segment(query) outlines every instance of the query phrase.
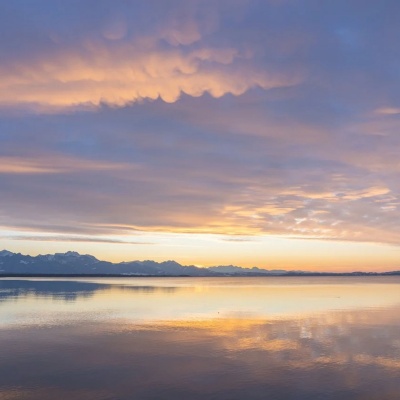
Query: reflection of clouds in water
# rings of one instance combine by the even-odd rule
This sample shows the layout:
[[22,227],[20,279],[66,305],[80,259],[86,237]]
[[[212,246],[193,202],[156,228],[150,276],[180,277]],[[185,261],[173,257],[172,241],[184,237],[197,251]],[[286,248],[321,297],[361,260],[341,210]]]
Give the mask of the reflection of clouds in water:
[[[391,309],[381,310],[337,311],[325,314],[313,315],[302,318],[275,320],[253,319],[223,319],[191,321],[175,321],[137,326],[131,329],[148,330],[174,330],[186,332],[190,331],[194,332],[201,331],[204,335],[218,339],[221,347],[233,353],[240,351],[266,351],[271,357],[271,353],[290,352],[294,360],[300,360],[304,363],[317,361],[326,362],[328,357],[331,361],[338,362],[351,359],[355,357],[364,363],[375,358],[374,363],[379,363],[378,358],[390,365],[387,360],[400,356],[400,321],[395,320],[400,308],[396,307]],[[394,359],[395,364],[400,366],[400,362]]]
[[[153,324],[114,325],[107,328],[102,324],[78,324],[73,326],[38,329],[0,331],[0,339],[4,345],[0,370],[0,397],[15,399],[27,398],[44,400],[56,397],[97,398],[150,398],[199,399],[210,396],[216,399],[258,399],[262,398],[307,400],[312,399],[397,399],[400,392],[400,366],[399,357],[400,323],[397,318],[399,307],[381,310],[333,312],[294,319],[276,320],[254,319],[217,319],[190,321],[175,321]],[[29,385],[37,388],[30,392]]]

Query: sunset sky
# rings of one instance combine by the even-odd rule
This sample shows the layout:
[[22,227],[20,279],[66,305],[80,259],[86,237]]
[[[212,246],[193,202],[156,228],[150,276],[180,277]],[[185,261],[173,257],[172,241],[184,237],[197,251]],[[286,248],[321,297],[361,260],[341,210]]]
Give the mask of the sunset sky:
[[400,2],[396,0],[337,0],[333,1],[265,0],[12,0],[0,2],[0,248],[32,255],[74,250],[112,261],[152,259],[158,261],[173,259],[181,263],[203,266],[229,264],[251,267],[332,271],[400,269]]

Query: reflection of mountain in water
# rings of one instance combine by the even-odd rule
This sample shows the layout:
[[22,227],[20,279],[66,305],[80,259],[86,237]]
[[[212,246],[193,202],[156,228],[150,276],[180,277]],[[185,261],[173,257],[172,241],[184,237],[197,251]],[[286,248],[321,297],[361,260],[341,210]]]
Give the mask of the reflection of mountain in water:
[[123,291],[152,293],[155,292],[172,293],[179,289],[175,287],[138,286],[128,286],[102,283],[78,281],[45,281],[23,280],[0,280],[0,301],[6,301],[13,298],[17,298],[29,296],[44,297],[50,297],[57,300],[74,301],[80,298],[88,298],[93,296],[96,292],[117,289]]

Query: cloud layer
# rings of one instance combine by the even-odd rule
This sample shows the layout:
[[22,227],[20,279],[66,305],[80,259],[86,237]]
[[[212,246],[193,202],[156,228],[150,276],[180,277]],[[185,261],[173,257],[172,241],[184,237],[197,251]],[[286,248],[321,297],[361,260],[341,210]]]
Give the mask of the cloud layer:
[[5,229],[35,236],[71,234],[72,239],[87,235],[113,236],[138,232],[213,233],[228,235],[267,235],[400,244],[400,193],[399,174],[400,84],[398,76],[398,40],[400,29],[395,19],[400,7],[397,1],[386,1],[384,7],[372,1],[338,1],[321,5],[314,2],[219,1],[113,2],[62,2],[38,1],[35,7],[23,0],[0,5],[0,224]]
[[[102,104],[122,106],[143,100],[160,98],[167,102],[176,102],[182,94],[198,97],[207,92],[214,97],[220,97],[228,93],[238,96],[254,86],[266,89],[293,85],[299,82],[300,75],[289,75],[283,71],[269,70],[256,65],[252,48],[242,49],[236,48],[234,43],[227,45],[213,45],[201,40],[209,23],[209,15],[201,22],[194,19],[196,13],[205,7],[190,1],[192,12],[179,15],[180,4],[178,9],[171,11],[169,16],[146,32],[130,33],[130,26],[136,23],[137,19],[130,20],[118,12],[108,18],[98,18],[95,34],[84,30],[71,42],[61,35],[56,26],[50,27],[44,33],[48,39],[38,51],[21,57],[11,57],[0,65],[0,106],[6,107],[25,106],[41,111],[83,107],[96,107]],[[135,15],[137,2],[132,2],[128,10],[131,15]],[[206,7],[204,11],[216,13],[216,9]],[[150,7],[144,13],[147,18],[152,11]],[[122,5],[117,3],[116,10]]]

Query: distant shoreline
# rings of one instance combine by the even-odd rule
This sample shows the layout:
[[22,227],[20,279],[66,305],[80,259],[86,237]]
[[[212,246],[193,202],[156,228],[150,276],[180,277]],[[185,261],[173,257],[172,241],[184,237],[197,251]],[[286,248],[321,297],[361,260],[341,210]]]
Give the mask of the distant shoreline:
[[42,278],[69,278],[67,277],[76,278],[152,278],[240,278],[263,277],[271,278],[272,277],[353,277],[400,276],[400,272],[394,271],[396,272],[385,272],[381,273],[373,272],[362,272],[340,273],[306,273],[268,274],[236,274],[195,276],[187,275],[145,275],[123,274],[0,274],[0,278],[27,278],[31,277]]
[[346,272],[324,271],[314,271],[275,269],[264,269],[256,267],[248,268],[232,265],[220,265],[201,268],[194,265],[182,265],[173,260],[158,262],[150,260],[114,263],[100,260],[89,254],[83,255],[73,251],[68,252],[33,256],[2,250],[0,254],[0,277],[49,277],[53,278],[62,277],[84,277],[88,278],[105,277],[144,277],[148,278],[153,277],[278,277],[294,277],[365,276],[400,276],[400,270],[395,270],[378,272],[376,271],[368,272],[360,270]]

